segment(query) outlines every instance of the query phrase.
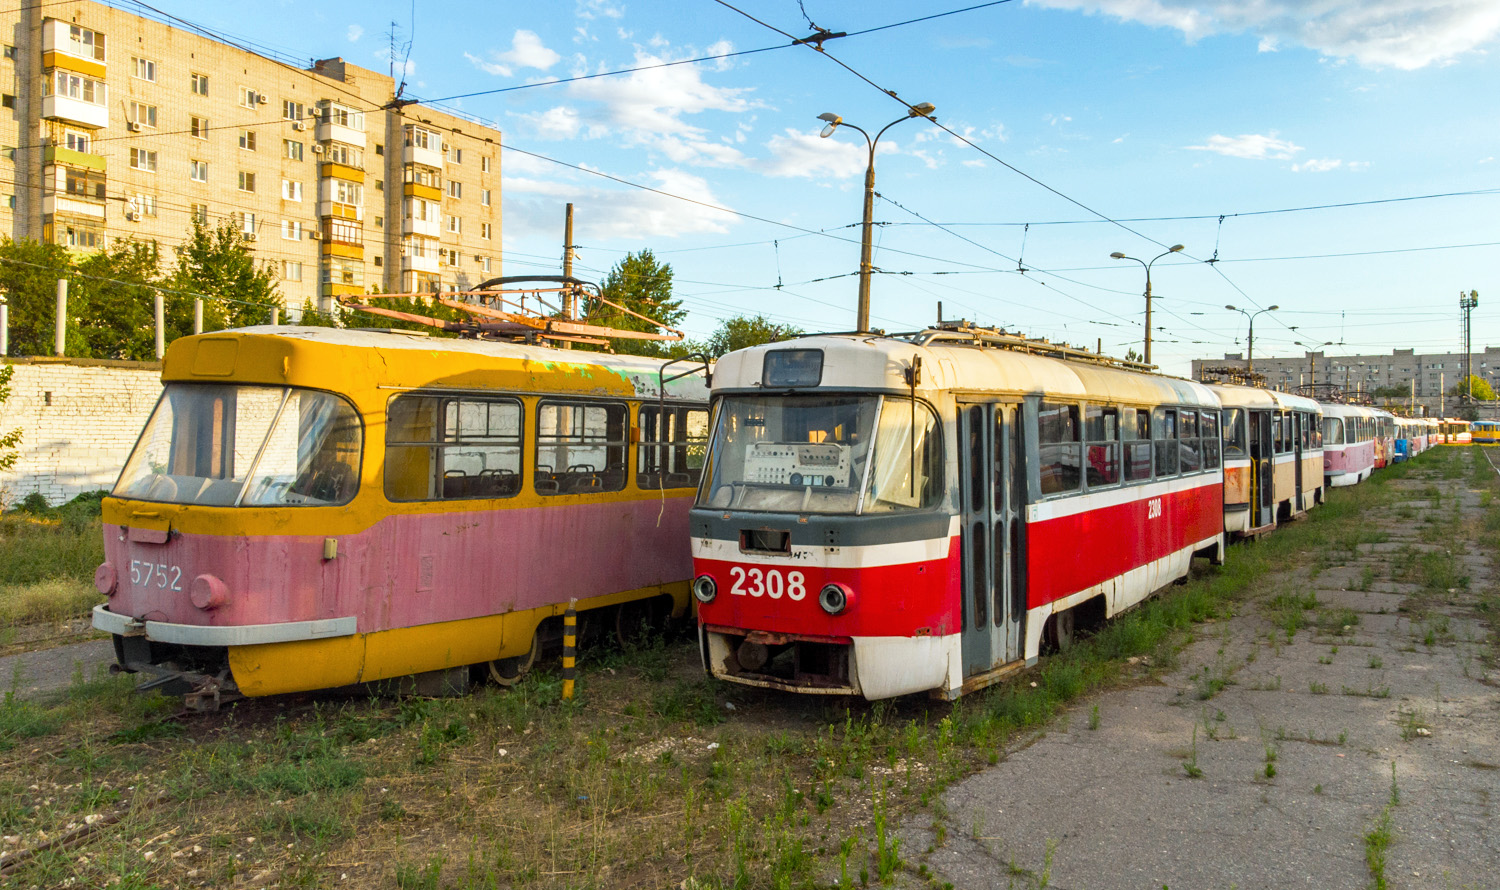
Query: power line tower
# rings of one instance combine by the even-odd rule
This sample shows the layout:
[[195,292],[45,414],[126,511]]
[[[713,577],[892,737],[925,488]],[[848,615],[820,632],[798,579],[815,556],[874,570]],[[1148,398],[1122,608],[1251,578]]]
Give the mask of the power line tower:
[[1460,290],[1460,307],[1463,313],[1463,332],[1465,348],[1465,367],[1466,403],[1472,403],[1472,345],[1471,340],[1472,330],[1471,313],[1477,306],[1477,290],[1471,290],[1467,295]]

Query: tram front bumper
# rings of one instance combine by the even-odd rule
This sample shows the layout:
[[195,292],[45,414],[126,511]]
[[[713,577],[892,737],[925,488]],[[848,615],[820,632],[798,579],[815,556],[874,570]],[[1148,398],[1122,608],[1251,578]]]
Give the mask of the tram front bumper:
[[[701,647],[709,674],[726,681],[805,694],[828,695],[859,695],[871,701],[919,692],[948,691],[953,678],[961,678],[960,635],[900,637],[889,636],[827,637],[769,633],[712,625],[701,625]],[[748,669],[741,661],[741,652],[748,650],[754,669]]]

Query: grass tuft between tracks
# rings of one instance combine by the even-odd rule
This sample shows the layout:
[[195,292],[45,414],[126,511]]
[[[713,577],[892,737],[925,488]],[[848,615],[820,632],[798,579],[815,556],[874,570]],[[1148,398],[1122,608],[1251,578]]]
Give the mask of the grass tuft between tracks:
[[578,699],[563,703],[556,673],[538,670],[511,689],[482,688],[459,700],[409,700],[323,695],[248,701],[211,716],[177,718],[172,701],[130,694],[128,678],[77,676],[65,696],[39,703],[7,700],[0,709],[0,827],[29,845],[93,814],[120,812],[122,820],[81,850],[43,853],[16,873],[17,886],[53,886],[74,877],[80,885],[147,887],[232,885],[238,880],[296,887],[392,885],[407,888],[682,886],[703,889],[840,886],[926,877],[910,862],[923,852],[896,831],[906,816],[925,812],[935,846],[947,837],[942,791],[1024,743],[1080,698],[1171,667],[1201,621],[1231,615],[1269,573],[1300,564],[1316,565],[1383,538],[1360,523],[1363,509],[1390,499],[1398,468],[1356,488],[1331,492],[1327,505],[1259,542],[1232,547],[1223,568],[1198,565],[1188,583],[1170,588],[1009,682],[950,704],[915,698],[869,704],[718,684],[703,678],[692,639],[656,637],[627,650],[599,647],[583,652]]

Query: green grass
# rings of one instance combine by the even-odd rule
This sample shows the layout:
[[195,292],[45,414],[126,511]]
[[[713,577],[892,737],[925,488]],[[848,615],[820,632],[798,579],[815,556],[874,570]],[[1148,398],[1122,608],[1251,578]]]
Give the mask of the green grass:
[[97,511],[97,501],[80,500],[41,516],[19,511],[0,516],[0,625],[12,625],[82,616],[103,599],[93,587],[93,574],[103,559],[103,534]]

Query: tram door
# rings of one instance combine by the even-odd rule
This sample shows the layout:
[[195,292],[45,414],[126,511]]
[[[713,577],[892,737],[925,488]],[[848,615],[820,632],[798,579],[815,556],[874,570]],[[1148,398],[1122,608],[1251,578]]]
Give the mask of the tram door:
[[1304,443],[1306,439],[1306,425],[1309,417],[1301,412],[1294,411],[1289,414],[1290,420],[1293,424],[1293,443],[1295,474],[1295,494],[1291,512],[1295,514],[1305,509],[1303,497],[1303,469]]
[[1274,437],[1271,411],[1250,411],[1248,415],[1250,426],[1249,444],[1252,465],[1250,502],[1252,511],[1252,528],[1261,528],[1274,521]]
[[1026,487],[1018,404],[959,402],[959,433],[961,446],[963,593],[961,646],[965,678],[982,673],[1021,658],[1025,607],[1023,572],[1024,525],[1022,515]]

